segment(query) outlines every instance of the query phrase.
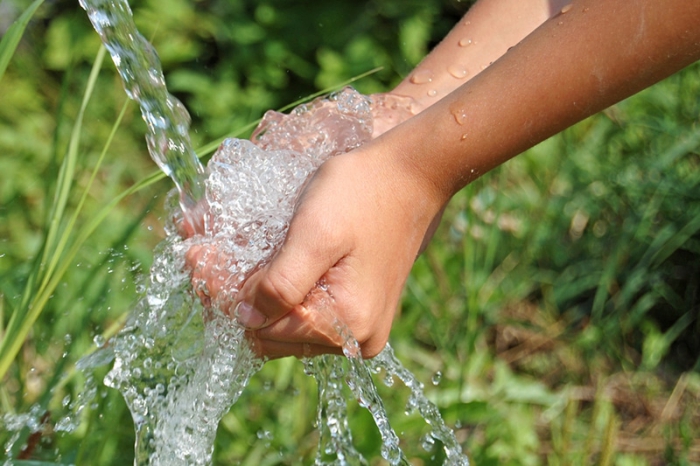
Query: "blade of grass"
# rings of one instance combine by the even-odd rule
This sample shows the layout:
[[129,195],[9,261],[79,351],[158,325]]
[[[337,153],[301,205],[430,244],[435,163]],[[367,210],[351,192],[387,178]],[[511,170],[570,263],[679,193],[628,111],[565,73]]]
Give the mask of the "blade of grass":
[[0,42],[0,80],[1,80],[27,26],[30,20],[38,8],[45,0],[35,0],[22,14],[7,30]]
[[609,466],[612,462],[616,449],[616,445],[619,428],[619,424],[613,411],[610,415],[606,424],[600,456],[599,465],[602,466]]
[[[71,231],[71,226],[64,228],[62,238],[57,238],[60,226],[64,219],[64,214],[73,180],[78,156],[78,150],[82,129],[82,124],[86,107],[91,97],[106,51],[105,47],[100,47],[88,80],[85,93],[70,138],[68,151],[66,155],[59,174],[53,209],[50,215],[50,227],[46,242],[47,247],[42,262],[49,260],[48,254],[52,254],[41,285],[40,289],[44,287],[48,279],[51,275],[61,255],[65,242]],[[78,207],[75,216],[80,212]],[[56,239],[59,243],[54,246]]]
[[[503,209],[504,196],[497,196],[494,203],[495,220],[489,229],[487,241],[486,251],[483,264],[485,270],[492,271],[495,267],[495,256],[501,242],[502,236],[500,228],[498,226],[498,222],[502,213]],[[508,173],[504,170],[500,170],[496,178],[497,188],[497,192],[502,192],[506,189]]]
[[672,236],[662,245],[654,253],[650,260],[652,267],[657,267],[672,255],[676,251],[690,238],[700,229],[700,213],[699,213],[677,232]]
[[[41,259],[36,265],[29,277],[23,295],[22,301],[13,313],[8,324],[7,331],[0,345],[0,379],[2,379],[34,322],[41,313],[46,300],[50,297],[52,290],[48,294],[42,305],[37,307],[37,299],[45,295],[41,294],[51,282],[51,278],[65,247],[65,240],[71,234],[72,224],[63,233],[62,237],[58,237],[73,180],[78,154],[78,146],[84,113],[93,91],[106,51],[102,46],[95,60],[84,94],[83,99],[72,133],[68,151],[61,166],[53,205],[49,219],[49,227],[42,248]],[[37,290],[36,283],[40,283]],[[55,244],[58,238],[59,243]]]

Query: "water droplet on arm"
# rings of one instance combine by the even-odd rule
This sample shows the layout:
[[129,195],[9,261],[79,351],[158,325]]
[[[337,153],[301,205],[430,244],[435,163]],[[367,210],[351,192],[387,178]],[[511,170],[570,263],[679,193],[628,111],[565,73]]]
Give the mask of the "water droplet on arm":
[[448,68],[448,73],[455,78],[460,79],[461,79],[465,78],[468,74],[468,70],[464,67],[460,65],[450,65]]
[[460,109],[456,109],[452,110],[452,114],[455,120],[459,125],[463,125],[466,122],[467,118],[467,113],[466,109],[462,108],[458,108]]
[[433,73],[429,70],[418,70],[412,74],[409,80],[411,83],[418,84],[424,84],[432,82],[433,78]]
[[465,47],[469,46],[473,44],[473,42],[471,38],[463,38],[459,40],[458,45],[461,47]]

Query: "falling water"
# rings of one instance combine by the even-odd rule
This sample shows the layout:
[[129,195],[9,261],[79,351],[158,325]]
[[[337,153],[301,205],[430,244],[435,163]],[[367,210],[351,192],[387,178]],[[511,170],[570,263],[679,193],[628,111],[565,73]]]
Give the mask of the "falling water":
[[[142,296],[122,331],[108,345],[97,359],[115,361],[104,382],[122,393],[132,413],[136,428],[135,465],[205,465],[211,462],[217,425],[264,362],[255,356],[237,322],[221,310],[234,299],[247,276],[270,259],[284,239],[300,188],[326,159],[353,150],[372,138],[371,100],[350,89],[296,108],[288,115],[269,111],[251,140],[226,139],[204,171],[191,148],[188,136],[189,117],[181,103],[168,94],[155,49],[136,31],[126,0],[80,0],[110,53],[130,98],[138,101],[149,132],[147,140],[152,157],[178,187],[170,202],[171,221],[166,226],[167,237],[156,249],[152,268]],[[372,379],[371,372],[381,370],[402,380],[411,389],[408,410],[417,410],[431,427],[430,437],[443,442],[447,465],[469,464],[452,432],[444,423],[436,407],[423,396],[422,385],[398,362],[389,346],[373,360],[364,362],[352,333],[332,313],[332,297],[321,284],[315,291],[320,318],[342,338],[345,356],[322,356],[305,361],[306,373],[315,377],[319,386],[318,427],[322,432],[315,464],[351,465],[368,463],[354,446],[347,420],[347,401],[338,380],[345,380],[357,401],[370,412],[382,438],[381,455],[392,465],[408,464]],[[215,264],[211,274],[222,279],[222,291],[206,309],[194,295],[190,272],[185,265],[185,255],[194,245],[204,251],[196,267]],[[203,226],[195,236],[186,239],[177,234],[183,211],[186,218]]]
[[136,29],[128,0],[79,0],[81,5],[87,12],[91,22],[111,56],[124,85],[128,97],[137,102],[148,130],[146,138],[150,155],[158,165],[174,182],[179,192],[181,209],[191,221],[202,218],[201,213],[204,209],[199,202],[203,197],[205,172],[190,143],[189,133],[190,117],[182,103],[168,92],[158,56],[154,48]]

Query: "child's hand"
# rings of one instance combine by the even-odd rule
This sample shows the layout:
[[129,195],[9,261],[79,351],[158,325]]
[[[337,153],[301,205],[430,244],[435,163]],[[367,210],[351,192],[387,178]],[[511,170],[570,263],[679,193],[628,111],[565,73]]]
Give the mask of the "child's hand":
[[389,154],[392,149],[380,139],[360,149],[332,159],[323,165],[306,188],[298,204],[285,243],[272,261],[248,279],[236,299],[239,303],[233,312],[241,323],[250,329],[258,352],[269,357],[304,356],[340,351],[340,340],[325,318],[320,320],[317,305],[328,305],[316,293],[309,295],[321,279],[326,285],[331,298],[331,312],[347,325],[360,344],[364,356],[374,356],[385,346],[404,284],[430,225],[442,206],[437,196],[414,170],[393,164],[394,157],[377,157],[377,154]]

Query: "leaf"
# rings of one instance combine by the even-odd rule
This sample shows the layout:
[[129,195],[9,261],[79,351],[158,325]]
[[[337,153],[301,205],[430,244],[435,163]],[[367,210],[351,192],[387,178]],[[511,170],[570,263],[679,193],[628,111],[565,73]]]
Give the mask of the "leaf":
[[0,81],[16,49],[29,21],[44,0],[35,0],[30,6],[8,29],[0,42]]
[[[61,232],[60,228],[65,219],[64,215],[70,191],[72,187],[78,155],[78,149],[81,133],[84,112],[93,93],[95,83],[106,52],[103,46],[99,51],[94,63],[72,133],[68,151],[60,168],[54,201],[48,220],[49,225],[42,249],[41,259],[30,275],[20,304],[10,319],[5,336],[0,344],[0,379],[4,376],[12,361],[18,352],[31,327],[41,313],[52,292],[60,280],[63,272],[69,265],[60,261],[71,232],[75,220],[72,220],[67,229]],[[58,274],[55,273],[57,267],[62,271]]]

